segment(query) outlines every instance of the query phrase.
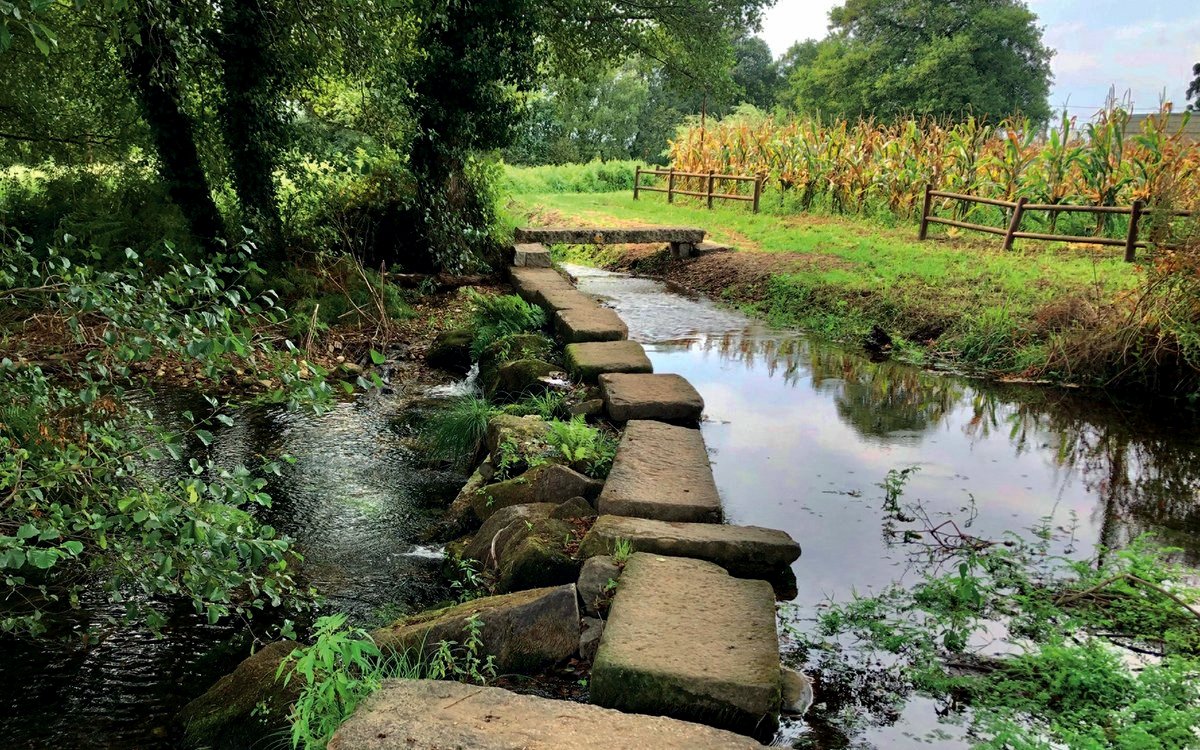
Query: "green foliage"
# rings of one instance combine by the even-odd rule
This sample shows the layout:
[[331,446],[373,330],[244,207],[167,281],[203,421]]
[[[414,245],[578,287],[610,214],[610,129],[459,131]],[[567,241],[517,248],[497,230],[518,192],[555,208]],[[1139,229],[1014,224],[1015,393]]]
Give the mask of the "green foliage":
[[51,247],[43,264],[34,258],[26,237],[0,247],[0,303],[59,317],[78,356],[63,356],[53,375],[37,364],[3,358],[0,363],[0,497],[0,573],[10,606],[0,617],[0,631],[40,634],[48,613],[79,606],[79,594],[90,579],[100,581],[111,600],[124,604],[128,617],[143,617],[154,627],[163,621],[147,597],[180,597],[213,622],[232,614],[246,616],[296,593],[290,570],[291,542],[254,518],[253,507],[270,504],[265,476],[279,471],[272,461],[252,468],[220,465],[212,459],[191,458],[189,478],[164,482],[143,467],[166,456],[182,461],[185,436],[210,446],[216,426],[233,424],[230,403],[210,395],[208,415],[181,414],[189,425],[183,433],[164,429],[130,392],[147,390],[144,378],[137,374],[147,363],[178,362],[191,367],[199,383],[215,392],[241,368],[283,384],[265,398],[294,405],[326,403],[332,396],[320,368],[297,357],[288,341],[282,350],[258,331],[284,321],[271,293],[256,298],[229,281],[258,271],[245,244],[202,265],[189,264],[168,247],[160,252],[168,264],[156,274],[129,249],[124,267],[109,272],[71,261]]
[[434,413],[423,428],[423,441],[429,455],[436,459],[449,461],[461,466],[469,463],[477,456],[486,437],[488,421],[501,412],[484,398],[472,395],[454,398],[447,407]]
[[469,288],[465,292],[472,307],[472,327],[475,333],[471,346],[472,354],[477,358],[492,344],[506,336],[521,333],[536,331],[544,327],[546,323],[546,312],[540,307],[526,302],[517,295],[506,295],[484,296]]
[[567,392],[551,390],[544,393],[527,397],[518,402],[501,407],[504,413],[519,416],[525,416],[536,415],[547,421],[566,416],[568,396]]
[[[624,538],[618,538],[614,543],[611,552],[614,562],[623,566],[633,552],[632,542]],[[606,586],[606,590],[616,587],[615,586]]]
[[594,160],[585,164],[563,164],[526,167],[505,165],[503,184],[506,191],[513,194],[572,193],[616,192],[632,190],[635,170],[638,166],[647,167],[644,163],[633,161],[604,161]]
[[300,695],[293,707],[291,737],[292,747],[313,750],[324,748],[338,727],[350,716],[361,701],[378,689],[384,679],[450,679],[483,683],[495,676],[494,656],[482,654],[482,621],[473,616],[466,622],[463,642],[440,641],[432,651],[420,646],[401,652],[383,653],[364,630],[348,627],[346,614],[319,617],[315,625],[313,645],[294,650],[279,666],[276,675],[287,686],[292,680],[303,681]]
[[968,113],[996,120],[1020,114],[1040,123],[1049,119],[1050,49],[1044,45],[1037,18],[1021,0],[974,0],[962,3],[948,3],[937,0],[849,0],[830,12],[831,35],[813,47],[796,49],[784,102],[799,111],[850,118],[869,117],[890,121],[915,114],[939,117],[961,117]]
[[616,452],[617,440],[607,433],[595,427],[589,426],[583,416],[577,416],[568,421],[551,420],[547,442],[562,458],[567,464],[587,475],[602,479],[608,475]]

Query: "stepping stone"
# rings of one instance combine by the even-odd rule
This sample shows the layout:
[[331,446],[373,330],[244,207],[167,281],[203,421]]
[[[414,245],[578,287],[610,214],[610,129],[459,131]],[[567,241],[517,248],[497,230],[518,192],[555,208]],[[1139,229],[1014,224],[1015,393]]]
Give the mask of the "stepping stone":
[[675,374],[618,374],[601,374],[598,379],[609,417],[616,422],[631,420],[657,420],[687,424],[694,424],[700,421],[704,405],[703,399],[691,384],[683,377]]
[[699,431],[652,421],[629,421],[618,447],[611,470],[597,502],[600,514],[640,517],[664,521],[699,522],[717,522],[721,520],[721,502],[713,477],[704,441]]
[[573,288],[561,289],[553,287],[543,289],[539,289],[535,292],[533,302],[544,308],[551,313],[566,309],[591,308],[597,305],[596,301],[588,295]]
[[599,375],[606,373],[651,373],[653,369],[642,345],[636,342],[626,340],[611,342],[594,342],[570,344],[565,347],[565,358],[568,371],[576,379],[589,383],[595,383]]
[[511,266],[509,270],[510,280],[517,294],[529,303],[538,304],[537,294],[552,290],[575,290],[569,280],[562,276],[559,272],[552,268],[535,268]]
[[629,712],[663,715],[769,737],[777,725],[781,694],[780,654],[775,624],[775,599],[771,586],[764,581],[734,578],[717,565],[699,560],[635,553],[629,558],[620,580],[591,673],[590,694],[592,703]]
[[627,326],[613,310],[594,303],[587,307],[557,309],[555,316],[555,327],[560,336],[568,343],[599,341],[614,341],[626,339],[628,332]]
[[514,254],[513,265],[519,267],[529,267],[552,268],[552,263],[550,253],[546,247],[539,243],[523,243],[514,245]]
[[592,705],[518,694],[502,689],[449,681],[388,679],[360,705],[353,715],[338,729],[328,744],[329,750],[448,750],[455,747],[476,750],[583,750],[635,748],[661,750],[748,750],[762,746],[748,738],[718,729],[659,716],[632,715]]
[[670,522],[641,518],[601,515],[581,542],[579,556],[583,558],[611,554],[619,540],[626,540],[631,544],[633,551],[705,560],[719,565],[734,575],[742,577],[759,577],[770,576],[791,565],[801,554],[800,546],[784,531],[760,527],[702,523]]

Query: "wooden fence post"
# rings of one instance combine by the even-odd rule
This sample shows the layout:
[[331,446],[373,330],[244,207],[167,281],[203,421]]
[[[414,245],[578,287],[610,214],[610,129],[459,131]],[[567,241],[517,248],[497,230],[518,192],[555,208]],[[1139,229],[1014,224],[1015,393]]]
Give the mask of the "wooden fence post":
[[762,175],[756,175],[754,182],[753,205],[753,212],[758,214],[763,179]]
[[1008,251],[1013,249],[1015,239],[1014,235],[1019,229],[1023,214],[1025,205],[1028,201],[1026,197],[1019,197],[1014,208],[1008,228],[1005,235],[1004,250]]
[[710,211],[713,206],[714,177],[715,171],[710,169],[708,174],[707,189],[707,207]]
[[919,233],[919,240],[924,241],[927,237],[928,223],[928,219],[930,212],[932,199],[931,186],[927,185],[925,189],[924,196],[921,223]]
[[635,168],[635,182],[633,188],[633,199],[637,201],[639,194],[639,186],[641,170],[640,165]]
[[1131,263],[1135,261],[1136,257],[1136,247],[1138,238],[1139,224],[1143,210],[1143,201],[1139,200],[1135,200],[1132,205],[1130,217],[1130,221],[1125,246],[1125,261]]
[[668,179],[668,203],[673,203],[674,193],[673,194],[675,179],[675,171],[673,167],[669,170]]

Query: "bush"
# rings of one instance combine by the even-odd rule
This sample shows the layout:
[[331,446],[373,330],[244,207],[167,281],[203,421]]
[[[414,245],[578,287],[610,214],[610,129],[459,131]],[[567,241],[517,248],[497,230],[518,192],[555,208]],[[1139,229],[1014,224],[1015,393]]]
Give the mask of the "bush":
[[585,164],[550,165],[531,167],[504,165],[503,186],[507,192],[515,194],[570,193],[585,193],[631,191],[637,166],[646,167],[641,161],[603,161],[596,160]]
[[472,316],[472,327],[475,333],[472,343],[472,355],[477,358],[490,346],[500,339],[510,335],[538,330],[545,326],[547,321],[545,311],[540,307],[528,303],[516,295],[485,296],[468,288],[465,292],[473,307]]
[[486,400],[477,396],[463,396],[453,400],[448,407],[432,414],[424,427],[423,441],[430,456],[435,459],[449,461],[461,466],[468,464],[478,455],[486,436],[488,421],[501,412]]

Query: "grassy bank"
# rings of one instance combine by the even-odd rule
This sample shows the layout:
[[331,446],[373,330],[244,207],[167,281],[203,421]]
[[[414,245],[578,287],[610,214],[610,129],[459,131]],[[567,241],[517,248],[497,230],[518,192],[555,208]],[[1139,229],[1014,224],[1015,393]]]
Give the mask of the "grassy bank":
[[[752,311],[775,324],[800,327],[836,339],[860,341],[877,325],[891,336],[897,349],[912,360],[934,359],[1003,376],[1047,378],[1059,381],[1146,387],[1177,392],[1193,376],[1184,351],[1168,358],[1144,341],[1147,331],[1130,331],[1131,305],[1144,283],[1144,268],[1124,263],[1112,249],[1031,242],[1005,253],[994,238],[937,234],[925,243],[916,241],[916,227],[903,222],[809,214],[794,215],[752,214],[743,204],[707,210],[697,203],[668,205],[659,195],[633,201],[629,192],[581,194],[517,194],[508,205],[513,223],[659,224],[699,226],[709,231],[709,239],[732,245],[738,253],[712,255],[685,263],[669,262],[663,254],[647,248],[607,249],[599,263],[668,277],[698,291]],[[575,253],[594,254],[594,249],[575,249]]]

